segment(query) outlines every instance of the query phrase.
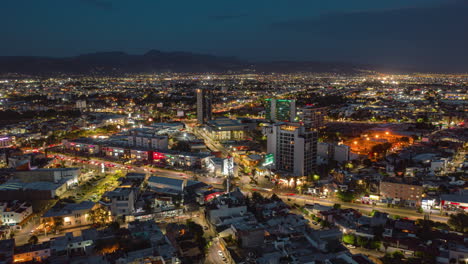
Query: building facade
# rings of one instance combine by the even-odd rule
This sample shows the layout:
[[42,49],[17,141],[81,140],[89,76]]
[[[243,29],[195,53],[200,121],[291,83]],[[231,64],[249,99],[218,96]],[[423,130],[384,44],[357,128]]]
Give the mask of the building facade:
[[395,203],[398,202],[404,202],[405,205],[414,207],[416,206],[420,206],[423,192],[423,188],[422,186],[403,183],[387,182],[380,182],[380,193],[383,198],[390,199]]
[[302,107],[300,116],[303,123],[306,128],[310,128],[323,129],[325,126],[325,119],[327,111],[327,108],[324,107],[320,108],[311,106],[307,106],[303,108]]
[[279,99],[265,99],[265,105],[266,119],[275,122],[294,122],[296,118],[296,104],[295,100]]
[[204,124],[208,121],[212,119],[212,93],[210,90],[206,89],[198,89],[196,90],[197,102],[197,120],[199,124]]
[[136,189],[132,188],[117,188],[112,191],[105,194],[103,200],[105,201],[105,205],[109,206],[110,211],[113,216],[122,216],[131,214],[135,212],[136,193]]
[[7,225],[12,226],[20,224],[33,213],[32,206],[31,204],[25,202],[15,201],[10,201],[6,202],[0,202],[0,220],[3,225]]
[[301,125],[296,123],[288,123],[290,124],[273,125],[267,132],[267,152],[273,154],[274,158],[274,165],[277,170],[285,172],[294,176],[306,176],[311,174],[316,170],[318,134],[316,130],[308,129]]

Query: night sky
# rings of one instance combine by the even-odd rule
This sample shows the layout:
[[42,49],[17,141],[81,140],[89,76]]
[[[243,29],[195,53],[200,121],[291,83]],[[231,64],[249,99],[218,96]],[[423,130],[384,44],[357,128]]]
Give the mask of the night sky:
[[122,51],[134,54],[142,54],[151,49],[166,51],[186,51],[231,56],[252,60],[303,60],[334,61],[413,66],[431,65],[435,68],[468,71],[468,0],[268,0],[165,0],[10,0],[0,3],[0,55],[70,56],[101,51]]

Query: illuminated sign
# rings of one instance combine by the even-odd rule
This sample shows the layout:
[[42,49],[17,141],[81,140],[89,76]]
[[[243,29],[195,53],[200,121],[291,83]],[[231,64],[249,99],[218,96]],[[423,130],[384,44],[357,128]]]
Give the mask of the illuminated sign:
[[154,152],[153,155],[153,160],[160,160],[166,158],[166,156],[162,153],[158,152]]
[[263,163],[263,166],[267,166],[273,164],[274,162],[274,157],[273,153],[270,153],[265,155],[265,159]]

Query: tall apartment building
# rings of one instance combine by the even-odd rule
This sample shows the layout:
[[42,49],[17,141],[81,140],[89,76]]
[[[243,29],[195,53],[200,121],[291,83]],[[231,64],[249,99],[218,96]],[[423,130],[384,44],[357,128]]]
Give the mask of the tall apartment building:
[[316,130],[307,128],[297,123],[289,123],[285,124],[277,124],[267,129],[267,152],[274,154],[274,165],[277,170],[285,172],[295,176],[306,176],[311,174],[316,170],[318,134]]
[[312,106],[307,106],[303,108],[302,107],[300,116],[303,123],[306,128],[310,128],[321,129],[325,127],[325,117],[327,112],[327,108],[323,107],[320,108]]
[[197,120],[199,124],[204,124],[208,121],[212,119],[212,93],[210,90],[206,89],[198,89],[196,90],[197,100]]
[[296,104],[295,100],[279,99],[266,99],[265,102],[266,119],[275,122],[294,122],[296,118]]
[[168,137],[166,136],[154,135],[138,135],[134,134],[129,136],[127,141],[129,146],[132,147],[141,147],[149,149],[158,150],[167,150],[168,148]]

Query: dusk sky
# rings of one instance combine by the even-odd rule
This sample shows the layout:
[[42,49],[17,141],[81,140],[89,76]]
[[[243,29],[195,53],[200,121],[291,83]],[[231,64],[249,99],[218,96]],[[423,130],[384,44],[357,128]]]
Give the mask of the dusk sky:
[[303,60],[336,61],[396,65],[423,66],[468,71],[468,1],[460,0],[248,0],[212,0],[190,1],[173,0],[169,1],[153,0],[16,0],[1,2],[0,29],[0,55],[8,56],[17,55],[68,56],[101,51],[122,51],[134,54],[142,54],[151,49],[166,51],[185,51],[237,57],[250,60]]

